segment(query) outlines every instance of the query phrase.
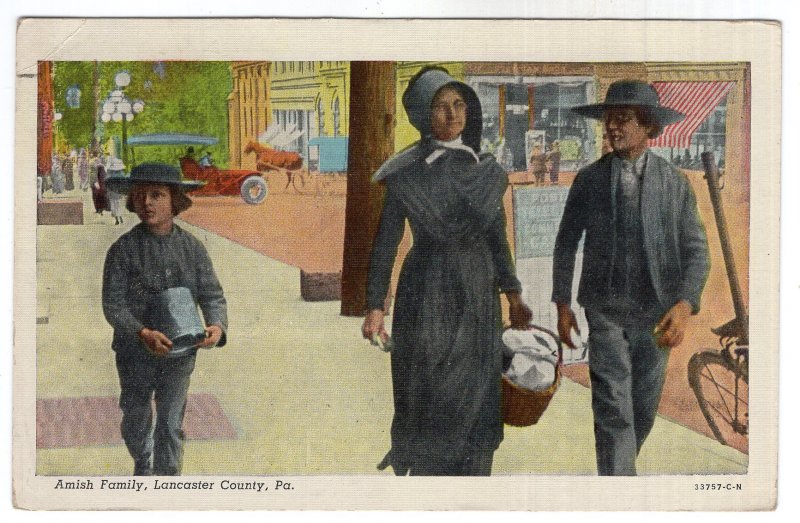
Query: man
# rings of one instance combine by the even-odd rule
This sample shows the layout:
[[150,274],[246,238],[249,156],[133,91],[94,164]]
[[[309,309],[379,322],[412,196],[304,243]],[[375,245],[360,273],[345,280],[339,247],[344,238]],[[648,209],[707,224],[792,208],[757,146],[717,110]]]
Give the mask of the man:
[[571,305],[571,292],[576,250],[584,232],[583,265],[577,300],[585,308],[589,329],[589,356],[598,474],[603,475],[636,475],[635,459],[653,425],[665,377],[669,350],[682,342],[690,315],[698,312],[709,267],[708,251],[704,228],[699,218],[693,190],[684,176],[667,161],[648,150],[648,140],[657,137],[666,125],[680,121],[685,116],[660,104],[656,90],[646,82],[625,80],[611,84],[604,103],[573,108],[574,113],[603,120],[612,151],[579,172],[570,190],[555,244],[552,299],[558,308],[558,333],[565,344],[572,348],[571,331],[578,326]]
[[[191,374],[195,366],[197,348],[208,348],[225,345],[227,338],[227,307],[223,292],[206,249],[200,241],[174,223],[174,217],[193,204],[184,192],[200,187],[202,182],[182,181],[178,170],[166,164],[145,163],[133,168],[130,177],[108,178],[108,189],[128,195],[126,208],[136,213],[142,222],[122,236],[109,248],[104,266],[102,296],[104,316],[114,329],[113,345],[121,389],[119,404],[123,415],[121,426],[122,436],[134,461],[134,475],[179,475],[181,471],[184,436],[182,426]],[[207,326],[204,339],[180,342],[181,337],[171,340],[160,326],[185,322],[180,313],[154,314],[162,297],[174,290],[185,290],[201,308]],[[153,428],[153,403],[156,411],[155,424]]]

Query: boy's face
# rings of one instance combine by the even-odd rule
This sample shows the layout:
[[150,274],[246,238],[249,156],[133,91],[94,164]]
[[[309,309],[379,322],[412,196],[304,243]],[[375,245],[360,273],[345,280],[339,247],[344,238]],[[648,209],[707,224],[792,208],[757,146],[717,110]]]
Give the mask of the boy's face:
[[173,217],[171,192],[168,186],[163,184],[134,184],[131,190],[131,196],[135,213],[146,226],[153,232],[157,234],[165,234],[170,232],[172,228]]

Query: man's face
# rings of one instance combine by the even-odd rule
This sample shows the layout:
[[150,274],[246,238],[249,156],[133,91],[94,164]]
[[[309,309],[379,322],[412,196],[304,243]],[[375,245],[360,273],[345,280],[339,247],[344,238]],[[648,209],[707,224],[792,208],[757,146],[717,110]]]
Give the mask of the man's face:
[[173,218],[171,193],[169,187],[163,184],[134,184],[131,190],[131,197],[135,213],[146,226],[152,231],[156,233],[166,233],[171,230]]
[[648,135],[650,128],[641,125],[633,108],[621,107],[612,107],[605,110],[604,117],[606,132],[611,148],[623,158],[634,159],[641,155],[647,148],[649,139]]
[[449,87],[445,87],[438,91],[431,105],[431,124],[433,137],[442,141],[450,141],[455,139],[464,131],[466,120],[467,105],[460,94],[456,89]]

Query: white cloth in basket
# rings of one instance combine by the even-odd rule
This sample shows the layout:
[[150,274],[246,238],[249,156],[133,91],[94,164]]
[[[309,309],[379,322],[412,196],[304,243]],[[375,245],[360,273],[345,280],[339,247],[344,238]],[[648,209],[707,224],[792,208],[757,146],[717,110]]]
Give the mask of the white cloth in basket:
[[511,363],[504,375],[515,384],[529,390],[544,390],[551,386],[555,380],[557,360],[557,348],[554,341],[533,330],[518,330],[508,329],[503,333],[504,350],[505,354],[511,357]]

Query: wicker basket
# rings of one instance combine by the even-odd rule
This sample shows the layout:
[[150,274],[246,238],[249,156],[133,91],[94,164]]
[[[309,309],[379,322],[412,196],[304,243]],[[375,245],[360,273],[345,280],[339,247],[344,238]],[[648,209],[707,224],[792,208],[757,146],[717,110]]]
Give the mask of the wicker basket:
[[520,427],[529,426],[537,423],[547,408],[560,383],[560,370],[557,366],[555,382],[547,389],[536,391],[523,388],[513,383],[503,374],[502,379],[502,399],[503,419],[506,424]]
[[502,375],[502,412],[504,422],[509,425],[521,427],[530,426],[537,423],[547,408],[552,398],[559,387],[561,376],[560,368],[562,360],[562,350],[560,341],[556,335],[548,330],[531,324],[530,329],[541,331],[553,337],[558,347],[558,361],[556,365],[554,382],[549,388],[541,390],[532,390],[521,387],[515,384],[504,375]]

